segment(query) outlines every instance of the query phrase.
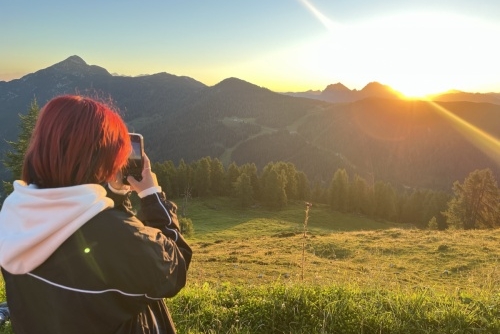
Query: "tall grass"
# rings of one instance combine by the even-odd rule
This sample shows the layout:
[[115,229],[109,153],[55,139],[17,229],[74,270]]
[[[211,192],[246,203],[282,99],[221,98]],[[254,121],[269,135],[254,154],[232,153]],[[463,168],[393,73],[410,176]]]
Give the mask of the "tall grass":
[[260,286],[247,286],[224,284],[217,286],[205,285],[187,288],[175,298],[168,301],[174,320],[180,333],[266,333],[330,333],[355,334],[364,333],[419,333],[500,333],[500,304],[498,298],[487,298],[471,301],[434,293],[430,290],[421,290],[402,293],[398,291],[362,289],[354,286],[314,286],[297,284],[287,285],[277,283]]

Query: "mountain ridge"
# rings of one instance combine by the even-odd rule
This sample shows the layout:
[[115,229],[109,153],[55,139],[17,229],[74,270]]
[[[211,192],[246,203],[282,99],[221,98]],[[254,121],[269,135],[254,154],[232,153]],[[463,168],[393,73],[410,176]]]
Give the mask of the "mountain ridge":
[[[340,82],[327,85],[324,90],[310,90],[302,92],[287,92],[279,93],[290,96],[316,99],[329,102],[338,103],[352,102],[369,97],[394,98],[401,98],[405,95],[391,87],[375,81],[367,83],[361,90],[354,89],[350,89]],[[34,73],[27,74],[19,79],[14,79],[10,81],[0,81],[0,86],[18,80],[25,80],[36,74],[44,71],[57,69],[63,73],[83,75],[99,75],[126,78],[136,78],[157,76],[163,74],[188,80],[198,81],[190,77],[184,76],[178,76],[164,72],[134,76],[128,76],[109,73],[105,68],[95,65],[88,65],[79,55],[72,55],[64,60]],[[451,89],[445,92],[427,95],[429,100],[436,101],[443,101],[447,102],[456,101],[486,102],[489,103],[500,104],[500,93],[496,92],[481,93],[473,92],[466,92],[454,89]],[[212,86],[215,87],[235,79],[247,83],[256,87],[263,88],[241,79],[233,77],[229,77]],[[78,72],[69,73],[69,70]]]
[[[340,103],[353,102],[364,98],[376,96],[383,98],[402,98],[410,100],[419,100],[419,98],[407,98],[400,92],[387,85],[382,84],[378,82],[371,82],[364,86],[361,90],[351,89],[340,83],[328,85],[323,91],[316,91],[310,90],[303,92],[288,92],[282,93],[290,96],[310,98],[336,103]],[[453,89],[442,93],[430,94],[425,98],[420,99],[425,100],[448,102],[459,101],[482,102],[491,103],[500,105],[500,93],[493,92],[485,93],[472,93]]]

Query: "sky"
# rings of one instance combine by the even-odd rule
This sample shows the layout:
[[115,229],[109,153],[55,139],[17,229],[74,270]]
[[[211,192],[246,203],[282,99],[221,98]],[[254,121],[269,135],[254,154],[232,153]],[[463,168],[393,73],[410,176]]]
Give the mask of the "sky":
[[210,86],[232,76],[277,92],[294,92],[325,89],[329,84],[340,82],[350,89],[361,89],[370,82],[376,81],[390,86],[409,96],[419,96],[454,89],[471,92],[500,92],[500,0],[242,0],[238,1],[220,0],[119,0],[55,1],[0,0],[0,81],[9,81],[55,64],[77,54],[89,64],[103,67],[113,74],[132,76],[165,72],[180,76],[188,76]]

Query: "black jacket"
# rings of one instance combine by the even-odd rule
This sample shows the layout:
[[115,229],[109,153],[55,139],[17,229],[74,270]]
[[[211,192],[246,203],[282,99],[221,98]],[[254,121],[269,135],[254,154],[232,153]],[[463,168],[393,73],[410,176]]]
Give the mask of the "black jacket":
[[128,198],[108,193],[115,203],[115,207],[103,210],[85,223],[68,238],[39,266],[27,273],[14,275],[2,268],[13,329],[15,333],[86,334],[113,333],[175,333],[175,328],[163,299],[177,294],[184,287],[192,252],[180,233],[175,204],[165,200],[164,193],[157,193],[141,199],[142,221],[131,213]]

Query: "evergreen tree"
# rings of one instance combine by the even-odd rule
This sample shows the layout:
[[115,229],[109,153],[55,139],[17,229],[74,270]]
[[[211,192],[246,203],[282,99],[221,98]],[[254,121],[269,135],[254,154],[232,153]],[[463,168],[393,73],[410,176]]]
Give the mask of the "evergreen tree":
[[171,161],[166,161],[162,163],[153,163],[152,170],[156,175],[158,183],[162,188],[163,191],[170,197],[178,197],[179,195],[177,171],[173,162]]
[[282,174],[286,179],[286,184],[285,191],[288,199],[297,199],[297,178],[296,174],[297,174],[295,167],[292,163],[288,162],[276,162],[273,166],[279,174]]
[[447,223],[451,226],[464,229],[491,228],[500,225],[499,205],[500,197],[500,193],[495,179],[490,169],[485,169],[481,170],[476,170],[469,174],[462,185],[457,181],[453,184],[453,189],[455,196],[449,201],[447,210],[444,213],[447,219]]
[[286,177],[284,171],[279,172],[275,169],[271,169],[265,174],[264,185],[264,195],[265,204],[270,207],[275,208],[281,208],[287,205],[287,198],[285,189],[286,185]]
[[352,212],[361,213],[361,214],[370,215],[372,214],[373,209],[370,202],[370,189],[365,179],[364,179],[356,173],[350,186],[349,196],[350,198],[350,205]]
[[396,218],[396,193],[394,188],[390,184],[381,181],[377,181],[374,186],[374,203],[375,207],[374,209],[374,213],[376,217],[392,221]]
[[186,164],[184,160],[181,159],[177,168],[177,181],[179,192],[178,196],[186,198],[192,197],[191,196],[193,182],[192,177],[193,179],[193,171],[191,166]]
[[430,230],[438,230],[439,228],[436,217],[432,217],[429,221],[427,225],[427,228]]
[[[7,142],[10,146],[12,150],[6,152],[3,163],[7,170],[11,172],[11,180],[17,180],[21,178],[22,171],[25,155],[29,145],[33,130],[39,115],[40,109],[37,103],[36,99],[34,99],[27,111],[26,115],[19,114],[20,120],[19,127],[20,131],[16,142],[10,141]],[[12,182],[7,182],[3,181],[3,187],[6,196],[10,194],[13,190]]]
[[308,178],[307,177],[305,173],[300,171],[301,172],[297,172],[297,195],[298,199],[303,200],[310,201],[311,199],[311,191]]
[[165,191],[168,195],[169,196],[174,197],[178,197],[180,194],[179,184],[178,183],[177,170],[175,166],[173,161],[169,160],[168,161],[164,163],[167,174],[168,184],[167,188]]
[[338,169],[335,173],[333,177],[329,191],[330,196],[329,200],[330,207],[334,210],[342,212],[347,212],[349,207],[349,182],[348,175],[345,169]]
[[211,173],[210,168],[211,168],[210,157],[204,157],[199,160],[195,163],[193,178],[193,193],[197,195],[202,197],[210,195],[211,182],[210,177]]
[[257,172],[257,166],[253,163],[247,163],[240,167],[240,171],[243,173],[247,174],[250,178],[251,183],[253,192],[253,197],[256,198],[260,198],[261,189],[260,184],[260,183]]
[[165,164],[158,162],[154,162],[151,167],[152,171],[156,174],[156,176],[159,186],[161,186],[164,191],[166,190],[168,183],[169,185],[168,175]]
[[225,180],[226,184],[226,192],[230,195],[234,194],[233,193],[233,188],[234,184],[241,173],[239,168],[234,161],[227,167]]
[[225,194],[225,173],[224,166],[218,158],[211,159],[210,173],[211,193],[216,196],[221,196]]
[[251,184],[251,179],[247,174],[243,172],[237,179],[234,185],[235,195],[239,202],[242,207],[247,207],[251,205],[253,201],[253,188]]
[[269,163],[265,165],[259,177],[259,183],[262,191],[258,199],[262,201],[267,202],[269,199],[269,194],[267,193],[268,187],[266,184],[268,180],[269,176],[269,175],[273,169],[274,165],[274,162],[269,162]]
[[265,182],[270,172],[273,170],[274,166],[274,162],[269,162],[269,163],[265,165],[261,173],[260,178],[260,182],[263,187],[265,187]]

